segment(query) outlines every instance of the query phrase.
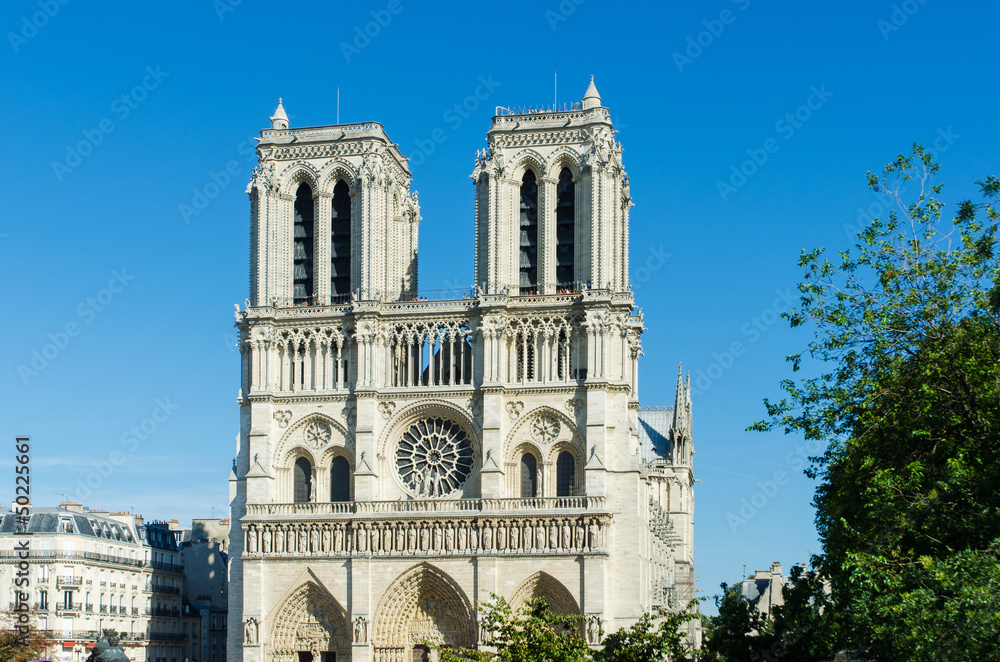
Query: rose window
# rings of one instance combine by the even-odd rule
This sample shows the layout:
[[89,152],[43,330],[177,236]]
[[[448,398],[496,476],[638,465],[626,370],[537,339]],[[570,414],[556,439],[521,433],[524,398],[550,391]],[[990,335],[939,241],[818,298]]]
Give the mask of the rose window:
[[548,442],[555,440],[559,433],[560,429],[560,424],[558,420],[551,416],[542,414],[536,417],[531,424],[531,431],[534,438],[539,441]]
[[458,424],[443,418],[428,418],[415,423],[403,434],[396,451],[396,464],[399,475],[406,487],[418,496],[427,497],[436,497],[448,495],[464,485],[471,474],[473,463],[472,445],[465,431]]
[[317,421],[313,421],[307,425],[304,431],[304,438],[309,444],[317,448],[321,447],[330,441],[332,433],[331,427],[324,423]]

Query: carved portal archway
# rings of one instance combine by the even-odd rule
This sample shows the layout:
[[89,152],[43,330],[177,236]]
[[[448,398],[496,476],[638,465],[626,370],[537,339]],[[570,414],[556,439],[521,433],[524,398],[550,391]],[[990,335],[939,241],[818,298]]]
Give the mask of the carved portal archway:
[[320,662],[323,652],[335,652],[338,662],[350,659],[351,643],[349,618],[347,612],[329,592],[314,582],[308,581],[287,598],[274,620],[271,641],[272,659],[276,662],[298,662],[298,651],[312,652],[314,662]]
[[570,592],[561,582],[545,572],[536,572],[521,583],[511,596],[509,603],[514,610],[520,609],[531,600],[539,597],[544,598],[553,612],[564,615],[578,614],[582,613],[576,601]]
[[374,630],[372,640],[376,662],[412,662],[414,648],[426,641],[440,645],[474,647],[478,641],[474,609],[461,589],[449,576],[434,566],[425,563],[413,567],[398,577],[382,595],[373,620]]

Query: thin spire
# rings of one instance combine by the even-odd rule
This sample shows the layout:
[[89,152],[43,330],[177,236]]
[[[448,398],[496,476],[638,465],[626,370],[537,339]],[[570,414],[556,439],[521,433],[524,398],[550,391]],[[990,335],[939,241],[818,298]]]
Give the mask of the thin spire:
[[583,108],[586,109],[598,107],[601,105],[601,98],[594,82],[594,76],[591,74],[589,85],[583,98]]
[[279,96],[279,102],[273,116],[269,118],[272,123],[272,129],[288,129],[288,118],[283,107],[281,98]]

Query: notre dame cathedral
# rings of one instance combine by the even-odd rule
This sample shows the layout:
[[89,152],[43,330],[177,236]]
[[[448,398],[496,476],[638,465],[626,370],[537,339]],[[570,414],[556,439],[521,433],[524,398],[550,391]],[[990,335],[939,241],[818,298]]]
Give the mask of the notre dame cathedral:
[[281,103],[258,141],[259,164],[247,189],[250,205],[250,298],[237,315],[242,361],[239,449],[230,479],[231,508],[228,660],[232,662],[416,662],[436,659],[426,642],[455,646],[488,646],[477,608],[497,594],[516,606],[542,595],[557,612],[585,615],[581,630],[591,644],[642,616],[678,609],[694,597],[692,427],[689,387],[678,374],[674,407],[640,407],[638,372],[643,322],[629,285],[629,184],[610,117],[592,80],[582,101],[566,109],[498,109],[473,169],[475,212],[474,288],[431,301],[418,290],[418,205],[406,159],[378,122],[291,129]]

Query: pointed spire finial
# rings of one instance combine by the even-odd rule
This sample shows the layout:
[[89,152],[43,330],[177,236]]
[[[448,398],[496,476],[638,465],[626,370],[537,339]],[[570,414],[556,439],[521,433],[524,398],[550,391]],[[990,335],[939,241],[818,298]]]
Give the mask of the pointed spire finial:
[[583,99],[583,109],[587,109],[599,107],[601,104],[601,98],[594,82],[594,76],[591,74],[590,82]]
[[272,129],[288,129],[288,118],[283,107],[282,98],[279,97],[279,103],[274,113],[274,115],[269,118],[272,123]]

